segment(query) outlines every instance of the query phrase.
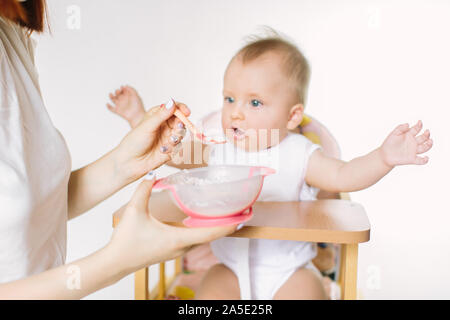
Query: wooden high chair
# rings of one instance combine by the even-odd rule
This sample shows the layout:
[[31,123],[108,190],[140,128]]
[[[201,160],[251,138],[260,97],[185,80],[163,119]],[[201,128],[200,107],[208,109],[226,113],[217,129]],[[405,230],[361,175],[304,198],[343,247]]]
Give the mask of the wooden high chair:
[[[337,194],[330,194],[321,191],[317,197],[321,200],[293,202],[256,202],[253,207],[254,216],[243,228],[229,236],[237,237],[265,239],[288,240],[340,244],[340,249],[337,278],[341,291],[341,299],[357,299],[357,278],[358,244],[369,241],[370,235],[370,225],[364,209],[361,205],[350,201],[349,195],[345,193]],[[135,299],[140,300],[157,299],[161,300],[166,298],[168,289],[175,280],[182,272],[182,258],[176,258],[175,263],[175,274],[171,277],[166,277],[166,263],[159,263],[159,280],[155,288],[149,289],[149,269],[145,268],[135,273]],[[167,191],[153,193],[149,204],[151,214],[159,220],[172,225],[183,226],[182,220],[187,217],[172,201]],[[339,158],[340,154],[337,143],[327,129],[316,120],[305,116],[301,128],[301,133],[315,143],[321,144],[325,152],[329,155]],[[113,216],[113,227],[118,223],[120,216]]]
[[[357,278],[358,244],[369,241],[370,235],[370,225],[364,209],[361,205],[348,200],[343,200],[347,197],[344,193],[339,200],[334,199],[294,202],[256,202],[253,207],[254,217],[240,230],[230,236],[235,237],[303,241],[341,244],[339,270],[337,279],[340,286],[342,299],[356,299],[357,291]],[[166,288],[170,287],[171,282],[182,272],[181,258],[177,258],[175,264],[175,275],[168,280],[165,274],[165,263],[161,263],[159,272],[160,278],[156,288],[149,290],[149,269],[145,268],[135,273],[135,300],[162,299],[166,298]],[[171,225],[182,226],[182,221],[186,216],[172,201],[167,191],[153,193],[149,204],[151,214],[156,218]],[[117,224],[120,218],[119,216],[113,216],[113,227]]]

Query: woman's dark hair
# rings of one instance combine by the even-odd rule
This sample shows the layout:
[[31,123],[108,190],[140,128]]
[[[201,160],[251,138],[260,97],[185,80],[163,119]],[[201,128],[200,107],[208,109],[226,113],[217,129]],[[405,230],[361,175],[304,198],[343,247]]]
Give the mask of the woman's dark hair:
[[46,0],[29,0],[22,2],[15,0],[0,0],[0,16],[11,21],[16,23],[27,29],[30,33],[34,31],[41,32],[44,30],[46,14]]

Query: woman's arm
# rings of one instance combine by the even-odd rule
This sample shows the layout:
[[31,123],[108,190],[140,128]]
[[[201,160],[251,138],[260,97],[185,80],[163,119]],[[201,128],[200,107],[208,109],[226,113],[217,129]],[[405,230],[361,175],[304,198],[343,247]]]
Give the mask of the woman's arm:
[[123,277],[107,247],[105,247],[89,256],[66,265],[26,278],[16,281],[0,285],[0,300],[11,299],[79,299],[91,293],[113,284]]
[[138,178],[138,176],[133,175],[133,170],[127,166],[126,162],[121,157],[116,148],[96,161],[84,167],[72,172],[70,176],[68,190],[68,219],[72,219],[78,216],[92,208]]
[[129,203],[119,210],[120,220],[114,231],[110,242],[103,248],[89,256],[71,263],[30,277],[4,284],[0,284],[0,300],[9,299],[79,299],[91,293],[113,284],[125,276],[150,265],[172,259],[184,253],[193,245],[213,240],[227,235],[236,230],[236,226],[209,228],[191,228],[175,227],[161,223],[149,214],[148,204],[155,178],[149,180],[145,179],[138,187]]
[[397,165],[415,164],[419,165],[427,163],[428,157],[421,157],[417,156],[427,151],[432,147],[432,141],[430,138],[430,133],[427,129],[424,134],[416,137],[423,127],[420,121],[410,129],[408,124],[404,124],[397,127],[388,137],[384,142],[381,147],[364,156],[346,162],[326,156],[319,150],[314,152],[309,161],[305,179],[307,183],[318,188],[332,192],[350,192],[364,189],[374,184],[389,172]]

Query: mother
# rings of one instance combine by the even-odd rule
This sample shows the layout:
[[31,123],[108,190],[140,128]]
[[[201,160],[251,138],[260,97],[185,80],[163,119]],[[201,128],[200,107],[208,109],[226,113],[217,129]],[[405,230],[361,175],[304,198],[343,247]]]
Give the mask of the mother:
[[[146,266],[178,256],[194,244],[212,240],[231,233],[236,227],[193,229],[171,227],[156,220],[148,213],[148,203],[154,179],[152,175],[146,177],[138,187],[130,202],[122,207],[123,213],[122,218],[109,243],[97,252],[65,266],[67,221],[84,213],[122,188],[169,160],[172,147],[181,140],[184,130],[180,130],[179,121],[173,116],[174,108],[167,110],[164,106],[152,108],[138,126],[127,135],[118,146],[98,160],[78,170],[71,172],[71,160],[64,139],[52,124],[43,103],[34,62],[33,44],[29,36],[33,31],[42,32],[44,28],[45,0],[0,0],[0,299],[53,299],[77,299],[114,283],[123,277]],[[191,112],[184,104],[178,106],[187,116]]]

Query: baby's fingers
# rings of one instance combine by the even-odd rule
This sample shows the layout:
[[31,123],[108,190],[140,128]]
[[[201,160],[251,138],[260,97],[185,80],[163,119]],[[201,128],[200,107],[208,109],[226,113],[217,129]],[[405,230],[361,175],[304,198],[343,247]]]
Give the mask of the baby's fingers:
[[109,97],[113,103],[114,102],[116,105],[117,101],[117,97],[111,93],[110,92]]
[[406,133],[409,129],[409,124],[407,123],[399,125],[394,129],[394,133],[398,135],[400,135]]
[[415,136],[419,133],[422,128],[423,125],[421,120],[419,120],[416,125],[412,127],[409,131],[413,136]]
[[429,158],[427,156],[423,157],[416,156],[414,163],[414,164],[419,165],[423,165],[427,163]]
[[423,134],[417,137],[416,138],[416,142],[420,145],[422,144],[430,138],[430,131],[427,129]]
[[115,109],[111,104],[107,103],[107,105],[106,105],[109,111],[110,110],[112,112],[116,113],[116,110]]
[[429,139],[422,144],[418,146],[417,150],[417,154],[420,154],[426,152],[431,149],[432,145],[433,145],[433,141],[430,139]]
[[138,94],[136,90],[132,87],[128,85],[127,84],[124,88],[124,92],[134,95],[136,95],[137,97]]

